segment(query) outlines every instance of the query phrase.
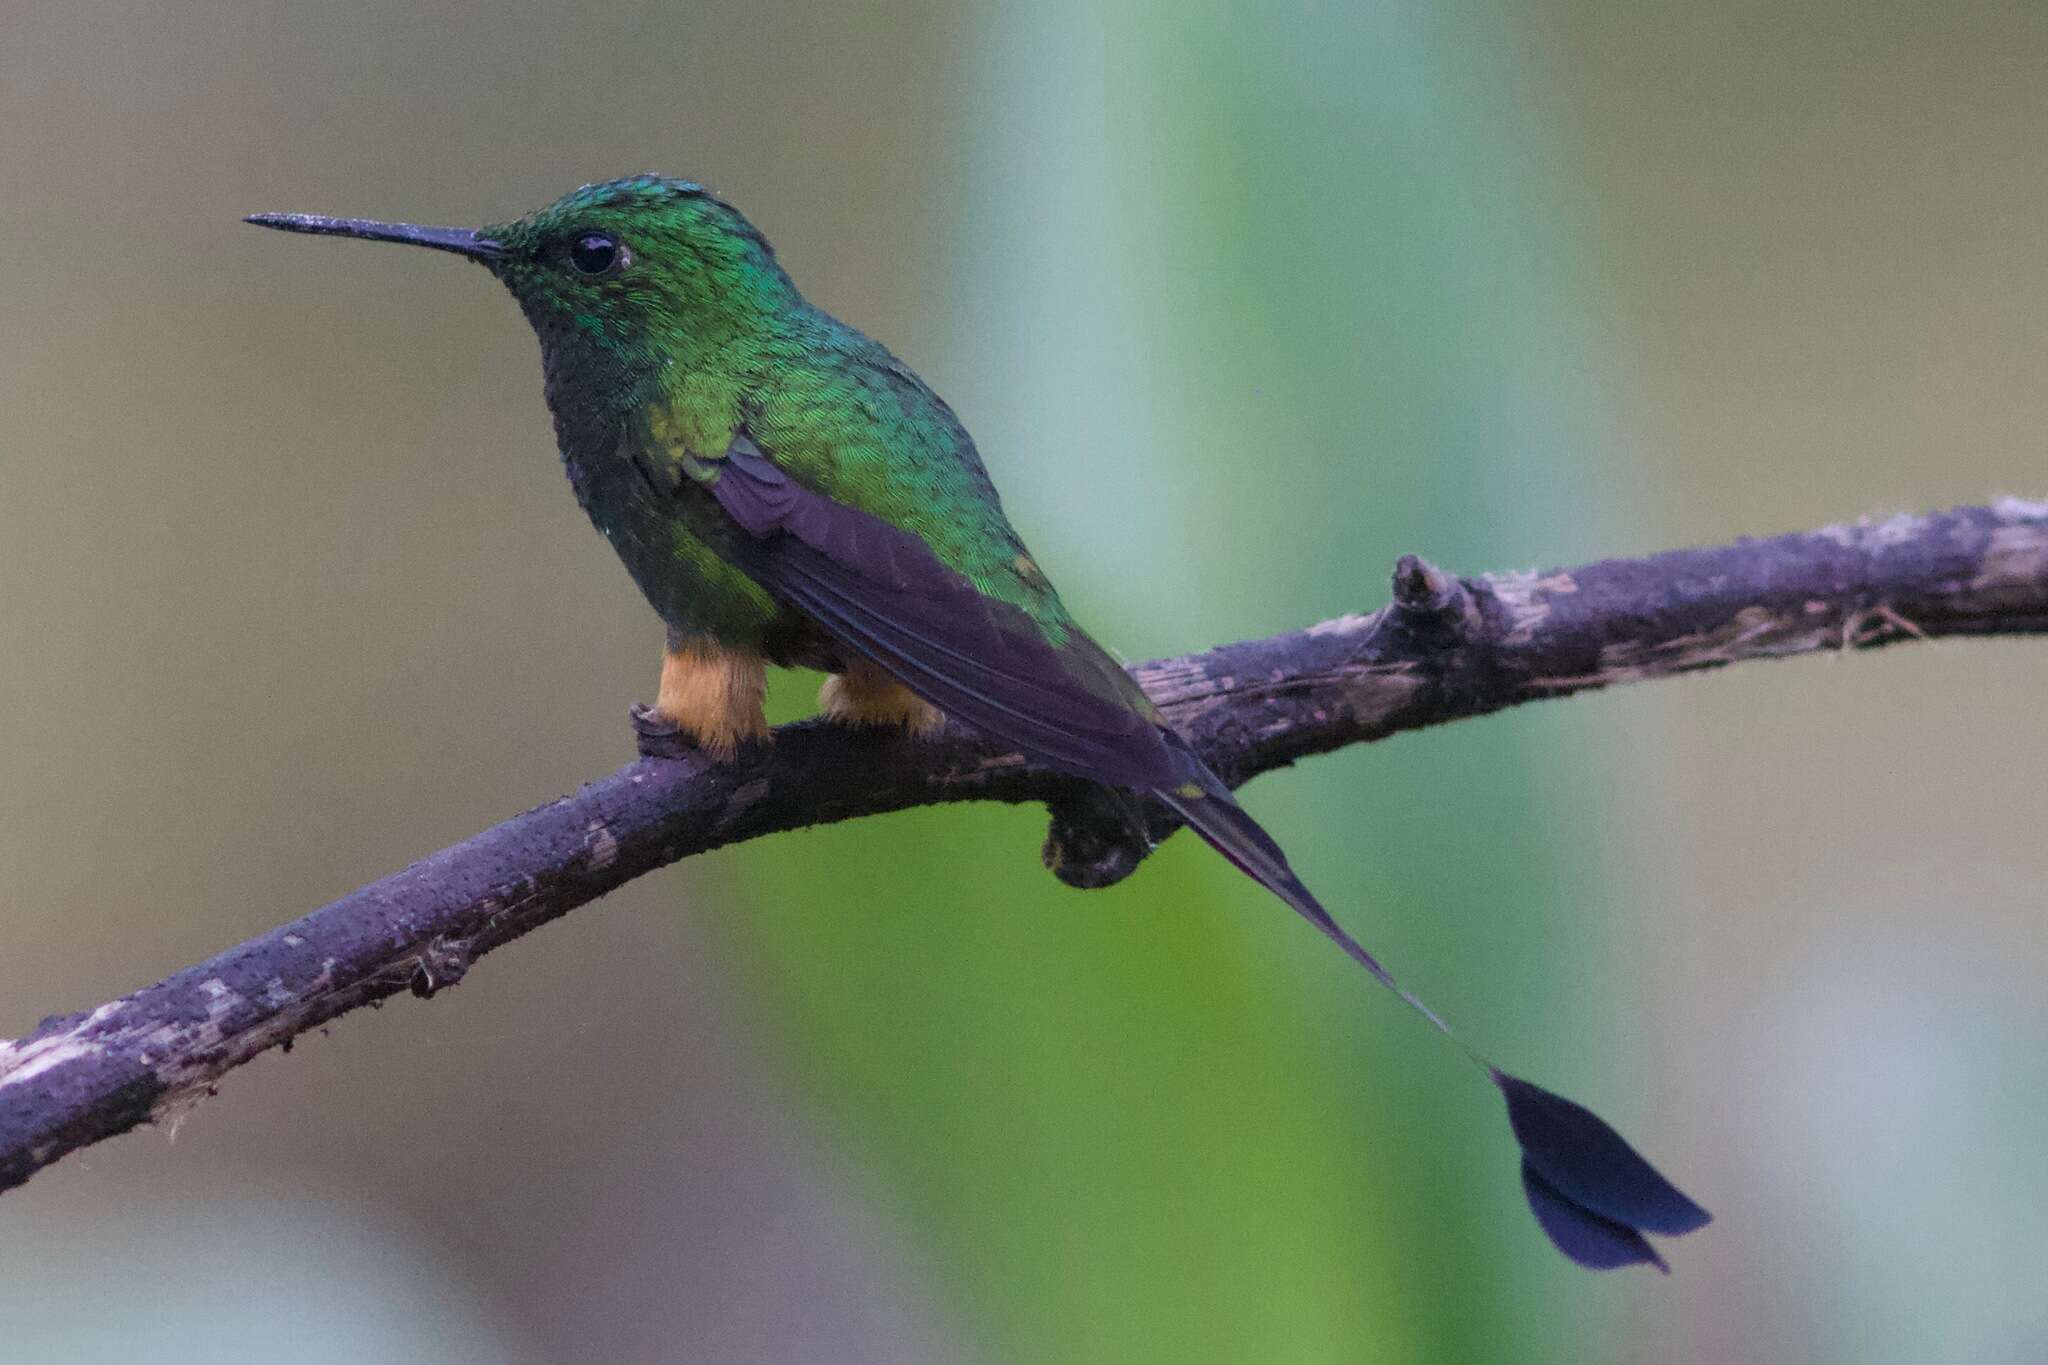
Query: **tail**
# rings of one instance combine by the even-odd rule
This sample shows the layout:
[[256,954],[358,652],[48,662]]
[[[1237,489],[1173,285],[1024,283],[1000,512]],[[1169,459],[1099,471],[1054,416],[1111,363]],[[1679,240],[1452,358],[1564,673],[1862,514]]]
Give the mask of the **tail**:
[[1374,956],[1344,930],[1293,872],[1281,848],[1235,800],[1223,783],[1169,730],[1167,743],[1183,758],[1187,780],[1175,788],[1151,793],[1183,818],[1189,827],[1239,869],[1299,913],[1392,992],[1454,1042],[1484,1070],[1506,1099],[1511,1126],[1521,1150],[1523,1190],[1541,1228],[1563,1254],[1588,1269],[1607,1269],[1646,1263],[1669,1270],[1643,1234],[1682,1235],[1705,1225],[1711,1216],[1664,1178],[1611,1127],[1586,1108],[1502,1071],[1461,1040],[1434,1011],[1403,987]]

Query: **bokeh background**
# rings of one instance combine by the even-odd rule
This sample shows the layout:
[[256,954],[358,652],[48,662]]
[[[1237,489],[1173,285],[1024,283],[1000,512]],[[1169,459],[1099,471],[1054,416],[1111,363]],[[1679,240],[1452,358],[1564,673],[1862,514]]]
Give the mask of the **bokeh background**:
[[[1549,565],[2047,489],[2048,11],[2036,4],[1397,0],[1359,5],[597,2],[568,6],[0,0],[0,1034],[144,984],[624,761],[626,704],[652,689],[660,630],[561,486],[526,329],[487,278],[442,257],[254,232],[238,216],[278,208],[470,223],[508,218],[579,182],[655,167],[708,180],[755,217],[815,299],[888,340],[958,406],[1067,598],[1130,658],[1158,655],[1377,606],[1399,551],[1467,570]],[[954,807],[776,839],[672,868],[488,960],[454,993],[358,1016],[235,1075],[180,1127],[93,1147],[0,1201],[0,1328],[16,1361],[921,1362],[2040,1360],[2048,1355],[2046,643],[2005,641],[1763,666],[1534,708],[1321,759],[1249,789],[1312,883],[1481,1047],[1605,1111],[1719,1217],[1670,1251],[1676,1274],[1591,1277],[1551,1254],[1523,1208],[1496,1096],[1310,932],[1185,839],[1115,890],[1076,894],[1037,868],[1038,812]],[[781,713],[807,709],[813,680],[782,678]]]

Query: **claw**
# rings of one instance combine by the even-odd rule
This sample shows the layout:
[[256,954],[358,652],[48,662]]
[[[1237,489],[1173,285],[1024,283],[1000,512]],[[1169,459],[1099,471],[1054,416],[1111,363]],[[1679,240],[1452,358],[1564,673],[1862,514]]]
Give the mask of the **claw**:
[[629,720],[635,732],[638,750],[643,756],[667,759],[680,759],[700,756],[702,752],[692,738],[679,725],[652,706],[636,702],[629,708]]

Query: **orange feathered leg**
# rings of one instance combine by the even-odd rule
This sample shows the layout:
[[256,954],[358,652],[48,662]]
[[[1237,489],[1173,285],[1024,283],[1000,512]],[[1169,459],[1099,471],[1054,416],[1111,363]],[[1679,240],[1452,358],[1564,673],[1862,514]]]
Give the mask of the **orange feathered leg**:
[[944,725],[944,715],[877,666],[863,659],[855,659],[841,672],[828,677],[821,688],[820,701],[829,719],[857,727],[900,727],[919,739],[935,735]]
[[742,741],[767,740],[770,736],[763,706],[766,684],[763,658],[753,652],[729,649],[701,638],[672,644],[664,656],[655,711],[657,719],[677,727],[717,761],[733,760]]

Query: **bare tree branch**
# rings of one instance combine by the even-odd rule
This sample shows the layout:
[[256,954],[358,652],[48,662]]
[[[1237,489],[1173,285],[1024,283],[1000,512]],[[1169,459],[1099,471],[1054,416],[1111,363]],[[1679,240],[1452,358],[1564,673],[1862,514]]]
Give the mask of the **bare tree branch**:
[[[28,1037],[0,1045],[0,1190],[13,1187],[73,1150],[170,1115],[211,1091],[224,1072],[326,1020],[405,989],[423,997],[460,980],[477,957],[648,871],[694,854],[761,835],[921,805],[964,800],[1045,801],[1054,813],[1046,860],[1075,885],[1102,885],[1129,873],[1149,846],[1099,794],[952,727],[931,742],[851,732],[812,721],[780,728],[775,742],[721,768],[689,755],[641,758],[575,794],[526,813],[148,988],[83,1013],[46,1019]],[[1454,579],[1413,556],[1399,561],[1387,609],[1139,667],[1133,672],[1208,762],[1233,786],[1309,755],[1527,702],[1753,659],[1870,647],[1942,635],[2048,634],[2048,503],[2001,503],[1563,570]],[[1147,835],[1162,838],[1172,827],[1155,811]]]

